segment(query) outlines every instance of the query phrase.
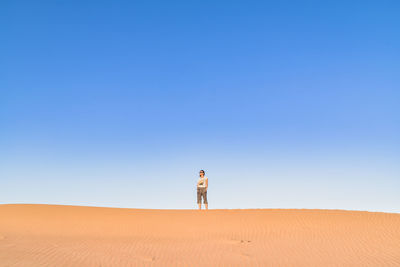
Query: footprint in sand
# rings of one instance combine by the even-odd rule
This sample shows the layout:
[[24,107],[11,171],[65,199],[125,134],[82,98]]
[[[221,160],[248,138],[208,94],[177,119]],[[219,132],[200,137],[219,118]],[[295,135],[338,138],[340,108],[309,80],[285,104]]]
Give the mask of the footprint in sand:
[[243,240],[227,240],[224,242],[231,244],[248,244],[252,242],[250,240],[246,240],[242,239]]

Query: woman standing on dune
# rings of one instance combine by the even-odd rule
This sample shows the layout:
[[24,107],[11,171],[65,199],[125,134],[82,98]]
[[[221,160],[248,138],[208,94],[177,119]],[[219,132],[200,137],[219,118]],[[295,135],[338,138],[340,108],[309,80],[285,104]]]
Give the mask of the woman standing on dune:
[[204,170],[200,170],[200,177],[197,183],[197,201],[199,208],[200,211],[201,209],[201,200],[203,197],[203,202],[205,205],[205,209],[208,210],[207,192],[208,186],[208,177],[205,176],[205,174]]

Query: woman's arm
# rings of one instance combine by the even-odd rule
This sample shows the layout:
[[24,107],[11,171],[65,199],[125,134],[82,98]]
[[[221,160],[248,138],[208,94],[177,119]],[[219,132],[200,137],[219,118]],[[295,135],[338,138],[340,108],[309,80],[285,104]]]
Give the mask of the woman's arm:
[[205,179],[205,185],[207,186],[205,186],[207,191],[208,187],[208,178]]

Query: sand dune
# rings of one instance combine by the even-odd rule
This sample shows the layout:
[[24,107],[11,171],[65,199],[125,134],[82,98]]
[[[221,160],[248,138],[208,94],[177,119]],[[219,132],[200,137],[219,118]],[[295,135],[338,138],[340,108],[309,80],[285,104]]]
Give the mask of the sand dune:
[[0,266],[400,266],[400,214],[334,210],[308,210],[268,209],[238,210],[211,210],[207,211],[187,210],[154,210],[52,205],[24,204],[0,204]]

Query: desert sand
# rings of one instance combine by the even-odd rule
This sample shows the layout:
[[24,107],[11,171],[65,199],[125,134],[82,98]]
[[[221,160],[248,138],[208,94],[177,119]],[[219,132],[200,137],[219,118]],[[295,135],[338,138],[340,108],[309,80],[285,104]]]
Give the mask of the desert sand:
[[400,214],[358,211],[291,209],[247,209],[225,210],[156,210],[37,204],[2,204],[0,208],[0,266],[400,266]]

